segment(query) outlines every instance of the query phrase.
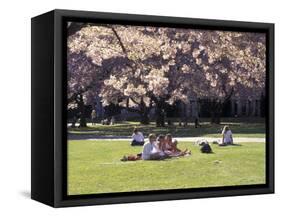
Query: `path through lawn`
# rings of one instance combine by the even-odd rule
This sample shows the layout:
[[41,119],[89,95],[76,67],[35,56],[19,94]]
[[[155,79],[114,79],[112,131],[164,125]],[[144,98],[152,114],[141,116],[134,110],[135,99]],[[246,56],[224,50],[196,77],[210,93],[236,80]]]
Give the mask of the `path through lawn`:
[[257,184],[265,183],[265,144],[245,142],[238,146],[218,147],[217,145],[213,145],[214,154],[201,154],[198,147],[189,142],[180,142],[180,149],[187,147],[192,150],[192,156],[187,158],[170,159],[163,161],[151,161],[121,162],[120,158],[124,155],[141,153],[141,147],[130,147],[127,141],[93,140],[70,140],[68,146],[68,192],[70,195],[81,194],[89,194],[113,192],[138,191],[146,190],[167,189],[218,186]]

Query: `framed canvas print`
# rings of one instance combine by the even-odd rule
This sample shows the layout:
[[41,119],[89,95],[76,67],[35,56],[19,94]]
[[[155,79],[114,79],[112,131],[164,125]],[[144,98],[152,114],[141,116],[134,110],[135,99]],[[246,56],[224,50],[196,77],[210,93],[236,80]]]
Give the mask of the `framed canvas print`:
[[55,10],[32,19],[32,198],[36,200],[55,207],[151,201],[274,193],[274,24],[264,23],[196,19],[63,10]]

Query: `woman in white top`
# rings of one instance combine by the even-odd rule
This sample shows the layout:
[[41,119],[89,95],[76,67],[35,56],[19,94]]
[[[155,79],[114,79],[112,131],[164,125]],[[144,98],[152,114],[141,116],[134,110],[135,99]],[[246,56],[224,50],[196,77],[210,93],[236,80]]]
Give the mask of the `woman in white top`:
[[232,133],[229,127],[227,125],[225,126],[224,127],[222,133],[222,145],[231,145],[233,144],[233,140]]
[[140,131],[136,128],[135,127],[132,135],[132,140],[131,145],[133,146],[137,146],[137,145],[141,146],[144,145],[144,137],[142,133],[140,132],[138,132]]

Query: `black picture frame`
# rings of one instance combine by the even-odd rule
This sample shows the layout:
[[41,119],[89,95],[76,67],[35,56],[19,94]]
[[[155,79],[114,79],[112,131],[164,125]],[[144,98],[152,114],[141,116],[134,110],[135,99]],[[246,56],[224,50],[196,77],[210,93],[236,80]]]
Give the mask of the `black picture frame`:
[[[183,199],[260,194],[274,193],[274,23],[263,23],[232,21],[199,19],[123,14],[79,11],[63,10],[54,10],[39,16],[32,18],[31,40],[32,62],[31,66],[32,82],[32,100],[31,111],[32,117],[31,170],[32,174],[31,181],[31,198],[54,207],[62,207],[86,205],[138,202]],[[68,196],[66,191],[67,153],[66,105],[66,21],[97,22],[122,24],[164,26],[202,29],[235,31],[258,32],[266,32],[266,71],[267,75],[266,86],[266,184],[257,185],[222,187],[213,187],[193,189],[161,190],[153,191],[118,193],[112,193],[93,195],[82,195]]]

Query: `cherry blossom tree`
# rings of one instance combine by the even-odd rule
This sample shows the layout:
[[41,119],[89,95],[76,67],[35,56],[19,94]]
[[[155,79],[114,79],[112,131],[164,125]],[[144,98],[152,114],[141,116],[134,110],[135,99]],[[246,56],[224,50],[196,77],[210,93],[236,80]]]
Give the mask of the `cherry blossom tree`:
[[[188,80],[184,78],[191,77],[177,70],[175,59],[179,45],[172,41],[166,33],[165,35],[166,28],[144,27],[133,27],[113,26],[113,31],[123,52],[127,58],[128,64],[116,73],[112,73],[112,76],[104,82],[105,85],[101,93],[104,104],[114,101],[120,104],[126,104],[129,109],[138,111],[142,118],[142,123],[148,123],[148,115],[149,111],[152,107],[156,107],[156,113],[157,117],[156,121],[158,126],[164,126],[164,111],[166,102],[172,104],[177,100],[187,100],[186,90],[181,83],[184,79],[186,84]],[[176,73],[181,74],[177,77]],[[185,51],[188,49],[184,47]]]
[[205,98],[210,99],[210,106],[213,122],[218,122],[224,104],[232,97],[249,97],[259,94],[264,90],[265,76],[265,38],[263,34],[253,33],[221,31],[210,31],[156,27],[127,26],[98,24],[85,24],[74,26],[68,39],[69,57],[76,56],[77,62],[70,58],[74,62],[69,70],[74,75],[73,80],[69,79],[69,86],[75,87],[75,79],[78,85],[69,92],[75,94],[83,92],[82,100],[90,103],[97,95],[101,98],[103,105],[115,104],[140,114],[142,123],[149,123],[148,115],[151,108],[155,106],[157,116],[156,121],[158,126],[164,126],[164,110],[167,103],[172,104],[177,101],[187,103],[190,97]]
[[72,52],[84,52],[87,56],[91,58],[94,63],[102,67],[104,71],[110,72],[110,78],[104,81],[104,85],[101,91],[102,100],[104,105],[111,103],[117,103],[121,105],[127,104],[127,109],[131,110],[138,111],[142,117],[142,123],[148,123],[148,115],[149,111],[152,106],[152,98],[154,103],[159,102],[158,98],[168,94],[163,90],[169,82],[168,78],[163,78],[164,74],[169,68],[169,64],[175,64],[166,60],[162,61],[159,57],[163,52],[167,57],[168,53],[167,50],[173,48],[172,46],[162,46],[164,41],[169,38],[165,35],[159,40],[160,34],[153,34],[156,28],[113,26],[105,25],[107,26],[91,26],[85,27],[73,35],[69,40],[69,47]]
[[101,83],[98,80],[101,68],[93,63],[91,59],[84,54],[80,52],[81,53],[72,53],[68,52],[67,63],[68,81],[67,85],[68,107],[70,109],[75,109],[78,111],[78,115],[80,119],[80,127],[86,127],[86,120],[85,118],[86,114],[85,105],[91,105],[93,99],[97,96],[99,87]]
[[198,72],[193,74],[193,78],[194,84],[197,84],[199,88],[196,92],[196,95],[201,98],[208,98],[210,102],[210,109],[212,117],[212,122],[216,123],[220,123],[220,117],[224,105],[232,97],[252,98],[251,97],[261,96],[265,86],[265,52],[265,34],[215,31],[203,31],[194,35],[199,44],[192,50],[192,54],[198,67]]

